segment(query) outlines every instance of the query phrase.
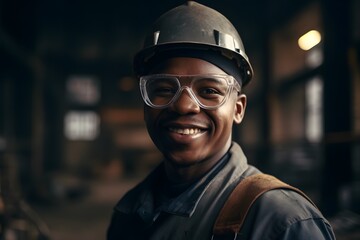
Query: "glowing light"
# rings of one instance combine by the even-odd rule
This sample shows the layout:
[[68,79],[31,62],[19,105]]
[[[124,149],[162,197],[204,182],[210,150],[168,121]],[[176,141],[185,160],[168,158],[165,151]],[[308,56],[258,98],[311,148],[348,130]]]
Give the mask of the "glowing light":
[[298,44],[300,48],[306,51],[309,50],[315,46],[320,43],[321,39],[321,35],[318,31],[314,30],[312,30],[302,35],[298,40]]
[[65,136],[70,140],[94,140],[98,136],[100,129],[100,119],[97,113],[92,111],[69,111],[65,116],[65,122],[64,126]]

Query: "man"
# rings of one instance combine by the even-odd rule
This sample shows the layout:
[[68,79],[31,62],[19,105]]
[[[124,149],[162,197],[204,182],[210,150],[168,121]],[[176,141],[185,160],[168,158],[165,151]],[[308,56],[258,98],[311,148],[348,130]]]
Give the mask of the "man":
[[[232,125],[241,123],[245,113],[246,97],[240,90],[251,80],[253,72],[239,35],[231,23],[222,15],[216,11],[192,1],[166,12],[156,21],[143,49],[136,55],[134,62],[135,72],[139,75],[141,93],[144,101],[144,117],[149,134],[157,147],[163,154],[164,160],[145,180],[125,195],[115,207],[108,233],[108,240],[133,239],[211,239],[213,235],[213,227],[222,207],[237,184],[247,177],[259,173],[258,169],[249,165],[239,145],[232,141]],[[236,239],[335,239],[331,227],[318,210],[307,200],[298,193],[288,190],[273,190],[265,193],[252,206]]]

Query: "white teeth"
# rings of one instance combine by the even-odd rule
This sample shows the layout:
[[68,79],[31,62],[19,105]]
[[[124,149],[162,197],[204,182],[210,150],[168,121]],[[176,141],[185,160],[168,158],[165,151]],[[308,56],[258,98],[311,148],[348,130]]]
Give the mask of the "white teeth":
[[170,132],[171,131],[181,134],[186,135],[193,135],[198,133],[202,130],[195,128],[190,128],[182,129],[174,128],[170,128]]

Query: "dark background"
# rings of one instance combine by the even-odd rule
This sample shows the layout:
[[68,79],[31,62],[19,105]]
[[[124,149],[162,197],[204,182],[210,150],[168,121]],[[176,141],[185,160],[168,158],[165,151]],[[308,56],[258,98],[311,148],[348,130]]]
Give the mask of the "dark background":
[[[0,143],[1,177],[12,180],[10,186],[1,189],[14,193],[16,199],[25,199],[39,214],[50,227],[54,239],[104,239],[104,234],[113,206],[125,191],[146,175],[162,159],[147,135],[142,118],[142,102],[132,68],[132,57],[141,48],[143,38],[152,23],[159,15],[185,1],[72,1],[62,0],[44,1],[0,0]],[[360,32],[359,1],[353,0],[338,1],[316,0],[231,0],[207,1],[197,1],[213,8],[225,15],[238,29],[255,72],[254,81],[244,90],[248,96],[247,114],[243,123],[234,128],[234,139],[242,145],[250,163],[304,190],[315,201],[326,216],[331,219],[339,239],[351,239],[350,235],[359,228],[360,116]],[[297,38],[313,28],[322,34],[322,42],[308,53],[297,47]],[[315,65],[308,64],[310,52],[321,58]],[[73,79],[78,80],[78,88],[68,88]],[[96,126],[93,133],[85,126]],[[81,118],[83,113],[96,114]]]

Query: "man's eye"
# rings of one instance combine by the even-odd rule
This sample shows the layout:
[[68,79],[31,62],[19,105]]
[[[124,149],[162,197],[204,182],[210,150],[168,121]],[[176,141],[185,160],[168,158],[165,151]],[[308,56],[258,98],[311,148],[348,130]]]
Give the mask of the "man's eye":
[[205,94],[218,94],[218,91],[212,88],[205,88],[207,89],[203,89],[202,92]]
[[198,94],[204,97],[215,97],[221,95],[222,95],[221,91],[217,90],[219,89],[211,88],[205,88],[201,89],[198,93],[200,93]]
[[174,95],[176,91],[172,88],[167,88],[163,87],[161,88],[157,88],[153,90],[154,94],[161,96],[163,96]]

